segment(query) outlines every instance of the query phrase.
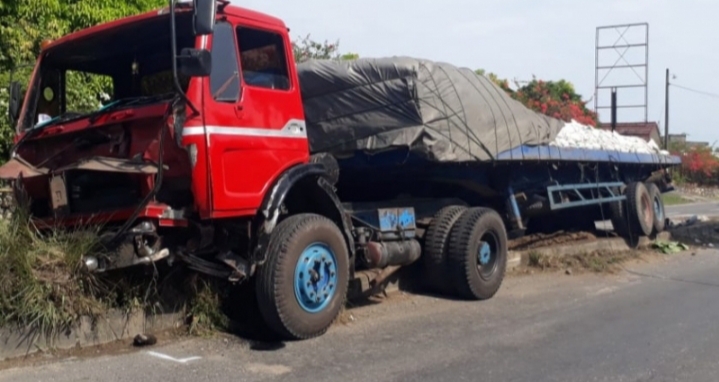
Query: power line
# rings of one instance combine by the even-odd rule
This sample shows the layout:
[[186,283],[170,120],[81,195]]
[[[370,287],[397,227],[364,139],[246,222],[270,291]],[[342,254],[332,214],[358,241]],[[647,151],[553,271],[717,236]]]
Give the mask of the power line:
[[678,88],[698,94],[708,96],[714,98],[719,98],[719,94],[704,91],[691,88],[675,84],[676,83],[670,83],[671,86]]

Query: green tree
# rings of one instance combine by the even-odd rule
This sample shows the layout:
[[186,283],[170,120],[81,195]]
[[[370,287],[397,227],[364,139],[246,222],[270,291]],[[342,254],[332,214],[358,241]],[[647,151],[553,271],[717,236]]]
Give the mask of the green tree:
[[[167,0],[126,0],[122,1],[106,0],[1,0],[0,4],[0,85],[3,89],[0,93],[0,109],[3,114],[0,120],[0,160],[6,159],[12,144],[13,129],[7,117],[7,103],[8,99],[7,88],[10,78],[10,72],[16,70],[14,79],[25,85],[28,81],[30,71],[28,66],[33,64],[39,54],[42,41],[49,39],[55,39],[69,33],[108,21],[162,7],[167,4]],[[91,104],[97,105],[96,93],[104,86],[99,82],[78,77],[72,79],[88,89],[74,94],[78,104],[76,110],[84,110]]]
[[307,35],[292,42],[293,52],[296,63],[304,62],[310,60],[325,60],[329,59],[334,60],[355,60],[359,58],[359,54],[355,53],[340,53],[338,40],[333,43],[326,40],[321,42],[311,39],[310,35]]

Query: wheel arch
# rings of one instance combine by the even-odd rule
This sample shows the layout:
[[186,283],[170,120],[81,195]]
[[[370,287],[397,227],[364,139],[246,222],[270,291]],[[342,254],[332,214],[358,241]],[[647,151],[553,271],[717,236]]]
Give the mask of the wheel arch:
[[292,167],[280,176],[266,196],[255,220],[255,226],[257,230],[257,237],[253,260],[257,263],[263,263],[265,259],[265,252],[270,236],[278,223],[286,217],[302,213],[315,213],[326,217],[333,221],[340,229],[346,241],[351,260],[354,259],[355,250],[350,217],[344,211],[340,201],[328,179],[331,179],[324,165],[319,163],[310,163]]

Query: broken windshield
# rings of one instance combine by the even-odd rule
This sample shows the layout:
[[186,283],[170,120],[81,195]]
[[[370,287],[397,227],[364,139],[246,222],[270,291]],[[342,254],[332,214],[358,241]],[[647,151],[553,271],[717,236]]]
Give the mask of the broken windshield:
[[[22,128],[41,126],[83,117],[113,108],[165,100],[174,96],[172,69],[170,24],[168,14],[122,25],[78,38],[52,48],[45,52],[33,83]],[[185,47],[193,47],[195,39],[192,31],[191,14],[182,13],[177,15],[178,51]],[[189,80],[180,75],[181,86],[186,90]]]

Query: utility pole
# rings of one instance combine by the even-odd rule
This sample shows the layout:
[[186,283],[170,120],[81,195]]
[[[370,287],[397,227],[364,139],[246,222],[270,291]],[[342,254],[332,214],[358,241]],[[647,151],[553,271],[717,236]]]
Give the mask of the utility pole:
[[612,87],[611,92],[611,126],[612,132],[615,132],[617,123],[617,89]]
[[666,70],[665,97],[665,126],[664,149],[668,151],[669,137],[669,77],[670,73],[668,67]]

